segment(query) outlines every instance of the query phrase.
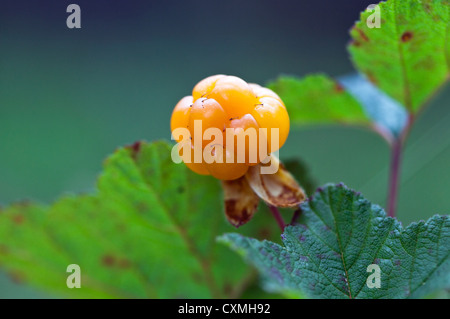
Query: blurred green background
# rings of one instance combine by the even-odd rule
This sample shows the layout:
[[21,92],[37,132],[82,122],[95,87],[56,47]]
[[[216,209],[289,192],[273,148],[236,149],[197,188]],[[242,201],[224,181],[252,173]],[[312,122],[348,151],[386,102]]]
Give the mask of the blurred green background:
[[[219,73],[236,75],[248,81],[263,84],[281,74],[305,75],[312,72],[325,72],[335,77],[354,71],[345,48],[349,39],[348,31],[363,9],[374,1],[352,0],[278,1],[273,0],[183,1],[20,1],[0,1],[0,205],[6,205],[14,201],[29,200],[50,203],[65,193],[92,192],[104,158],[118,147],[139,140],[170,139],[169,122],[171,111],[180,98],[189,94],[196,82],[209,75]],[[299,156],[307,163],[319,183],[342,182],[360,191],[370,200],[384,206],[389,155],[387,144],[373,133],[352,128],[332,127],[311,127],[293,131],[280,153],[281,157]],[[413,129],[406,150],[402,174],[398,217],[405,224],[439,213],[444,215],[450,211],[450,90],[446,89],[420,117]],[[35,289],[13,283],[6,275],[0,273],[0,298],[49,296]],[[81,6],[82,29],[66,28],[67,5],[75,2]]]

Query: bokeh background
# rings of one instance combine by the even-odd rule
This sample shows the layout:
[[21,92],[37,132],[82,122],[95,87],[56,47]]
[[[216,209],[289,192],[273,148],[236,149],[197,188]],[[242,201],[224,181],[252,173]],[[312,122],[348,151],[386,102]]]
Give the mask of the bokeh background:
[[[171,111],[178,100],[188,94],[197,81],[209,75],[220,73],[236,75],[248,81],[263,84],[281,74],[305,75],[314,72],[325,72],[335,77],[354,71],[345,47],[349,40],[348,32],[361,11],[376,0],[316,0],[312,1],[238,0],[217,1],[181,0],[148,1],[64,0],[44,1],[0,0],[0,205],[27,199],[49,204],[63,194],[93,191],[104,158],[118,147],[140,140],[170,139],[169,122]],[[298,155],[307,163],[313,176],[322,184],[328,182],[342,182],[362,192],[370,200],[384,206],[389,155],[387,145],[373,133],[352,128],[332,127],[310,127],[292,132],[280,155],[285,158]],[[402,174],[398,217],[405,224],[437,214],[450,212],[450,90],[446,89],[436,98],[414,126],[406,150]],[[53,297],[32,288],[16,284],[0,271],[0,298],[32,297]],[[82,29],[66,28],[66,8],[71,2],[81,6]]]

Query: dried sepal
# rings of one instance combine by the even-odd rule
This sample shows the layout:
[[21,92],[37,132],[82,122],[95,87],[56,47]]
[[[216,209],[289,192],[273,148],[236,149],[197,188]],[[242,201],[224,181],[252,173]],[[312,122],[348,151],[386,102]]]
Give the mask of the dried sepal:
[[[293,207],[298,205],[306,199],[306,196],[303,190],[294,178],[285,168],[281,162],[272,154],[270,160],[267,164],[260,164],[250,167],[245,176],[250,186],[255,193],[268,204],[278,207]],[[263,174],[261,169],[265,167],[266,169],[270,166],[279,168],[275,173],[269,174]]]
[[249,221],[253,216],[257,209],[259,198],[253,191],[249,185],[245,177],[242,177],[238,179],[229,181],[222,181],[223,191],[224,189],[225,213],[226,217],[231,224],[236,227],[240,227]]

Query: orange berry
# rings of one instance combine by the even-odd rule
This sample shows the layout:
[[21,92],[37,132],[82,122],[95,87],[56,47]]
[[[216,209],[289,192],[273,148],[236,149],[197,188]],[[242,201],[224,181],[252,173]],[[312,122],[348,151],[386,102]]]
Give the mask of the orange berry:
[[[176,106],[172,114],[171,123],[172,134],[176,128],[185,128],[185,141],[180,142],[179,147],[186,145],[191,150],[190,154],[182,154],[182,149],[179,153],[186,165],[194,172],[205,175],[211,175],[222,180],[232,180],[242,177],[247,171],[250,166],[258,164],[268,156],[271,152],[276,151],[285,143],[289,132],[289,117],[285,107],[279,96],[271,90],[255,84],[249,84],[241,79],[234,76],[214,75],[201,81],[193,88],[193,96],[184,97]],[[271,128],[277,128],[279,132],[278,145],[271,146],[272,133]],[[267,134],[259,130],[267,128]],[[201,123],[201,129],[195,126]],[[230,142],[229,138],[233,138],[234,142]],[[210,133],[209,139],[206,133]]]
[[[172,133],[176,128],[187,128],[189,120],[190,105],[191,107],[193,103],[193,99],[192,96],[186,96],[179,101],[175,107],[172,113],[171,120],[171,129]],[[180,139],[177,139],[177,142],[180,142]]]
[[274,92],[271,90],[267,88],[261,87],[260,85],[252,83],[249,84],[249,85],[252,89],[258,100],[259,99],[263,97],[270,97],[276,99],[281,102],[282,106],[285,107],[283,102],[279,96]]
[[238,163],[233,153],[229,151],[224,147],[216,146],[216,149],[220,149],[222,153],[216,154],[215,153],[213,148],[212,155],[216,157],[216,161],[209,164],[205,163],[206,168],[212,176],[218,179],[223,180],[234,180],[239,178],[243,176],[247,171],[249,167],[244,163]]
[[[267,135],[268,149],[270,153],[276,151],[283,146],[288,136],[290,127],[289,116],[284,106],[276,99],[269,97],[260,98],[260,105],[256,106],[252,113],[251,113],[259,125],[259,126],[263,128],[267,128]],[[278,134],[279,138],[278,143],[278,147],[274,148],[272,146],[272,128],[278,128],[279,130]]]
[[[255,165],[261,162],[259,154],[259,140],[261,137],[259,133],[259,125],[251,114],[246,114],[240,118],[232,119],[229,124],[227,128],[233,129],[234,149],[233,147],[234,154],[241,154],[245,155],[243,159],[247,165]],[[238,162],[242,162],[238,155],[237,155]],[[231,146],[230,145],[230,141],[228,141],[227,147]],[[230,136],[226,135],[226,142],[229,137]]]
[[[200,98],[196,100],[191,109],[189,120],[188,128],[191,134],[194,146],[197,141],[202,142],[203,147],[209,144],[212,140],[207,140],[203,138],[206,130],[212,128],[217,128],[221,134],[220,138],[221,140],[221,144],[223,144],[223,133],[228,117],[221,105],[213,99]],[[196,136],[195,131],[196,123],[198,124],[201,123],[201,131],[197,129],[201,136]],[[197,121],[202,121],[200,122],[195,122]]]
[[257,99],[249,85],[246,82],[239,78],[234,76],[226,76],[218,79],[212,91],[207,96],[216,100],[225,110],[230,118],[239,117],[251,112],[250,111],[254,108],[257,103]]
[[[178,144],[178,152],[180,157],[183,161],[187,167],[196,173],[202,175],[210,175],[209,171],[207,169],[203,160],[203,153],[201,158],[200,157],[201,162],[196,163],[195,159],[195,151],[200,152],[202,153],[202,148],[200,147],[196,149],[192,144],[190,140],[187,140]],[[190,153],[186,152],[183,151],[186,149],[190,149],[188,148],[192,149]]]
[[221,74],[217,75],[210,76],[197,83],[193,90],[193,97],[194,101],[202,97],[206,97],[213,89],[218,79],[219,79],[226,76],[224,75],[219,75]]

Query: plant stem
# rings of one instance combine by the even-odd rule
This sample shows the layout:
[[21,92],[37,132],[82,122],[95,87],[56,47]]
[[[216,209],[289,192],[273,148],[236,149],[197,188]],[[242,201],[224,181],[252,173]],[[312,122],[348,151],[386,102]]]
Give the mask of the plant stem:
[[277,207],[270,205],[268,205],[270,210],[281,230],[283,232],[285,227],[285,223]]
[[387,200],[387,212],[389,217],[395,217],[397,205],[398,190],[399,186],[400,174],[401,168],[400,170],[401,163],[403,143],[402,138],[396,138],[392,144],[391,153],[391,158],[389,178],[389,182]]
[[299,208],[296,210],[295,210],[291,220],[290,225],[294,225],[297,221],[298,217],[299,218],[301,211],[301,209]]
[[394,139],[391,145],[391,159],[389,177],[389,182],[387,198],[387,212],[389,217],[395,217],[396,213],[398,192],[399,187],[401,166],[403,148],[412,126],[414,122],[415,118],[413,114],[409,114],[406,126],[405,127],[400,135]]

